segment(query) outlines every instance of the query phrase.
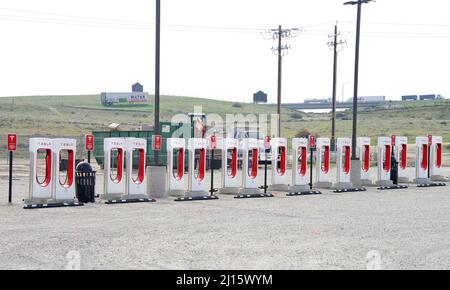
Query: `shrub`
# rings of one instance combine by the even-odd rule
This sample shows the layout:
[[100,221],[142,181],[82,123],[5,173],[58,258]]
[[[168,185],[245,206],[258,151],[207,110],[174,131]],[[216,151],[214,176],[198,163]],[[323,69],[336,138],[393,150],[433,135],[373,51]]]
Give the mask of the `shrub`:
[[307,138],[312,134],[306,129],[304,128],[302,129],[296,133],[295,138]]
[[234,108],[242,108],[243,106],[243,105],[239,103],[235,103],[231,106]]
[[290,117],[291,117],[291,119],[301,120],[303,119],[303,115],[301,113],[297,112],[296,113],[292,113]]

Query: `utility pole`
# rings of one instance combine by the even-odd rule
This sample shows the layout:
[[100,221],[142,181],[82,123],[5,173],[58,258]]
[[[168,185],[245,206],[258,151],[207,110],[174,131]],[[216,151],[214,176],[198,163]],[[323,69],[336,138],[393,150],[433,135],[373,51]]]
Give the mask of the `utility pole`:
[[338,37],[341,33],[338,33],[338,28],[337,23],[334,28],[334,34],[329,36],[334,38],[329,43],[328,41],[328,46],[333,49],[334,53],[333,77],[333,81],[332,104],[332,121],[331,148],[333,152],[335,150],[336,138],[336,122],[337,92],[337,77],[338,55],[338,50],[342,45],[346,43],[345,41],[341,40],[338,41]]
[[[161,0],[156,0],[156,31],[155,36],[156,34],[155,49],[155,110],[154,131],[154,135],[158,135],[160,134],[159,130],[160,126],[160,31],[161,17],[160,19],[161,11]],[[159,154],[158,150],[154,150],[154,161],[157,166],[159,163]]]
[[357,14],[356,35],[355,58],[354,88],[353,107],[353,115],[352,138],[352,163],[351,180],[354,186],[360,186],[361,180],[361,161],[357,158],[356,154],[357,144],[357,121],[358,99],[358,91],[359,69],[359,56],[360,42],[361,20],[361,12],[362,4],[366,4],[371,2],[374,0],[359,0],[355,1],[344,2],[344,5],[357,5]]
[[278,40],[277,46],[272,48],[272,52],[278,56],[278,69],[277,92],[277,132],[276,136],[281,137],[281,113],[282,91],[282,58],[287,54],[289,49],[291,49],[291,45],[283,44],[283,40],[296,37],[300,34],[301,30],[300,28],[282,29],[282,25],[279,25],[278,29],[272,29],[267,31],[266,34],[268,37],[263,35],[264,38],[268,40]]
[[278,36],[279,34],[278,41],[278,72],[277,93],[277,136],[281,138],[281,105],[282,83],[282,56],[283,51],[282,44],[282,27],[283,26],[279,25]]

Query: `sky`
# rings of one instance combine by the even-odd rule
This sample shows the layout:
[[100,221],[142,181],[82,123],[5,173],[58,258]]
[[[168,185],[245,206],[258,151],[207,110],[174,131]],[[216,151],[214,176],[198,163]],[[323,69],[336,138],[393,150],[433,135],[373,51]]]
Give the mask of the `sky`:
[[[276,103],[277,81],[277,58],[270,48],[277,46],[274,40],[267,40],[267,30],[277,28],[279,24],[284,28],[299,28],[301,32],[297,37],[287,40],[292,49],[283,58],[283,103],[303,102],[307,98],[331,98],[332,84],[333,54],[327,44],[337,21],[341,33],[339,37],[347,42],[338,55],[338,99],[352,97],[355,47],[356,6],[343,6],[343,1],[329,0],[315,1],[291,0],[162,0],[161,65],[161,94],[211,98],[222,100],[251,102],[254,93],[261,90],[269,94],[269,102]],[[0,0],[0,32],[1,36],[0,55],[0,96],[98,94],[102,92],[124,92],[131,90],[131,84],[140,81],[148,92],[154,93],[155,25],[155,0]],[[406,94],[440,94],[450,99],[449,69],[450,65],[450,21],[448,14],[450,3],[446,0],[379,0],[363,5],[361,42],[359,96],[385,96],[389,99],[397,99]]]

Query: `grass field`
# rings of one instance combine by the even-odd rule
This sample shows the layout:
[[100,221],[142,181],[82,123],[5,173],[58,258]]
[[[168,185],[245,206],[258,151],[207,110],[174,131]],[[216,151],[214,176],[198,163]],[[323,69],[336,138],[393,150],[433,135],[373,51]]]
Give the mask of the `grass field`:
[[[36,96],[5,98],[0,98],[0,134],[2,139],[9,132],[14,132],[24,139],[34,136],[65,137],[81,136],[93,130],[102,130],[112,123],[121,123],[123,129],[136,129],[143,125],[153,124],[153,98],[149,105],[131,106],[119,106],[105,107],[101,105],[99,95],[87,95],[85,96]],[[375,143],[375,137],[394,134],[407,136],[413,139],[417,136],[431,134],[442,135],[447,142],[450,140],[450,132],[448,125],[450,121],[450,101],[446,100],[408,103],[397,102],[388,107],[367,110],[363,108],[359,115],[359,136],[372,136]],[[161,115],[163,120],[170,120],[173,115],[192,112],[195,106],[201,106],[204,113],[224,115],[229,114],[274,114],[276,110],[275,106],[267,105],[256,105],[187,97],[163,96],[161,104]],[[305,129],[320,136],[330,136],[331,127],[330,114],[307,114],[285,109],[282,116],[283,136],[290,138],[296,135],[300,131]],[[338,137],[351,136],[351,112],[338,112],[337,131]],[[5,144],[1,141],[1,149],[4,150]]]

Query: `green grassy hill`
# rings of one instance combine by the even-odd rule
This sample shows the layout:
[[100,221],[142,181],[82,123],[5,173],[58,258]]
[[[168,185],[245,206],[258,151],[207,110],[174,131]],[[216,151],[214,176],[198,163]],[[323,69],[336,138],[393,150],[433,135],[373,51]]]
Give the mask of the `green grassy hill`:
[[[153,98],[149,105],[131,106],[119,106],[105,107],[100,104],[100,97],[95,94],[85,96],[38,96],[7,98],[0,98],[0,128],[2,137],[9,132],[14,132],[25,138],[33,136],[48,136],[52,137],[81,136],[93,130],[102,130],[112,123],[121,123],[124,129],[131,129],[153,123]],[[411,138],[421,135],[435,134],[444,136],[446,141],[450,142],[450,100],[445,100],[430,102],[416,102],[412,103],[396,102],[389,107],[366,110],[362,109],[359,115],[359,130],[358,135],[375,137],[394,134],[407,136]],[[228,114],[275,114],[275,106],[267,105],[256,105],[187,97],[163,96],[161,104],[161,115],[163,120],[170,120],[173,115],[182,113],[192,112],[195,106],[202,106],[204,113],[212,113],[224,116]],[[292,137],[304,129],[322,136],[330,136],[331,127],[330,114],[307,114],[289,110],[283,110],[283,136]],[[351,112],[338,113],[337,130],[338,136],[351,136]]]

